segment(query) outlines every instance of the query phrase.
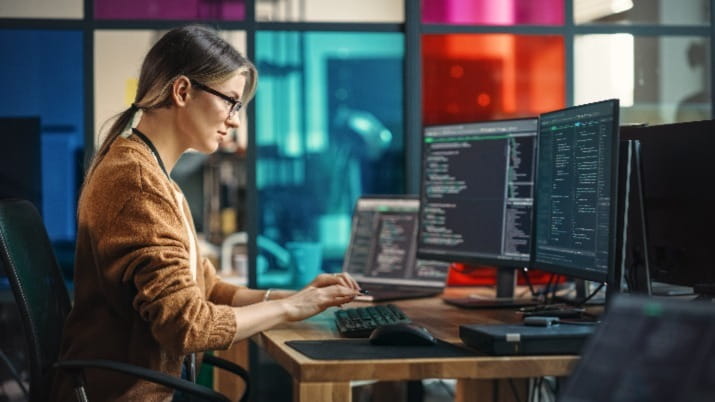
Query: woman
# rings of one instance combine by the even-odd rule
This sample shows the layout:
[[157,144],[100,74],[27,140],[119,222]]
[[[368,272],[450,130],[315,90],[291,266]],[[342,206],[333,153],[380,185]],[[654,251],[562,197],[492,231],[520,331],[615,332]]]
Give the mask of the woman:
[[[193,372],[194,353],[215,349],[226,349],[233,343],[283,322],[303,319],[352,300],[360,288],[348,275],[321,275],[300,292],[253,290],[228,284],[217,278],[214,268],[208,260],[200,258],[189,209],[179,187],[170,179],[169,174],[182,153],[191,148],[204,153],[214,152],[230,130],[239,126],[238,110],[251,99],[256,89],[257,73],[253,65],[211,30],[200,26],[188,26],[169,31],[150,50],[142,64],[135,103],[118,117],[98,151],[88,171],[78,206],[78,230],[75,275],[75,302],[64,329],[61,359],[89,358],[122,361],[179,376]],[[86,370],[88,395],[94,400],[171,400],[172,392],[168,388],[109,371]],[[72,400],[70,378],[59,373],[53,393],[55,400]]]

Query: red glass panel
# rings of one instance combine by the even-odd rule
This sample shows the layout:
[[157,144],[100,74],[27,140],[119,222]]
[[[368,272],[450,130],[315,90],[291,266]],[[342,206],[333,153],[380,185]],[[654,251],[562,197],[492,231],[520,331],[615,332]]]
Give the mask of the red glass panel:
[[424,35],[422,40],[423,78],[423,121],[425,125],[500,119],[535,115],[565,106],[564,49],[563,37],[557,36],[545,36],[502,34],[449,34],[445,35]]
[[427,0],[422,0],[422,19],[424,23],[487,25],[517,25],[521,24],[542,25],[563,25],[564,17],[563,0]]

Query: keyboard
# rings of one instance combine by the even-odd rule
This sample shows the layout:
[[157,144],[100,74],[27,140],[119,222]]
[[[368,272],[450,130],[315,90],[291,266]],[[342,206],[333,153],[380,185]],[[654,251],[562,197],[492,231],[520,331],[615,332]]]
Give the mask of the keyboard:
[[339,332],[343,337],[356,338],[364,338],[369,337],[371,333],[375,328],[386,325],[402,323],[411,323],[411,319],[398,307],[392,304],[340,309],[335,312],[335,320]]

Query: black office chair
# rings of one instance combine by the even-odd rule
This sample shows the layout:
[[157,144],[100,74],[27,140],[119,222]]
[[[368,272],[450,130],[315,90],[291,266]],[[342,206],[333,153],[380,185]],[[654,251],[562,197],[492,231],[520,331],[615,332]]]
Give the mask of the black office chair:
[[[103,360],[72,360],[58,361],[63,324],[70,310],[70,299],[42,220],[38,212],[30,202],[24,200],[0,199],[0,261],[9,279],[20,313],[28,344],[30,375],[29,402],[46,401],[49,397],[52,376],[55,370],[67,370],[75,381],[75,389],[78,401],[87,401],[83,372],[84,368],[96,368],[116,371],[166,386],[204,400],[219,401],[230,401],[227,397],[208,388],[152,370],[119,362]],[[249,393],[249,377],[247,371],[234,363],[206,354],[203,361],[209,364],[234,373],[242,378],[246,385],[241,401],[247,401]]]

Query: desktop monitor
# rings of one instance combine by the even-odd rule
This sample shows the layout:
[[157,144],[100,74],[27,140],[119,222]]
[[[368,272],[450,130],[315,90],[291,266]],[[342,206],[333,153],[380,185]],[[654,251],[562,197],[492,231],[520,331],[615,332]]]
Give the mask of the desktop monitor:
[[501,268],[497,274],[507,273],[506,280],[498,278],[497,295],[507,297],[513,296],[514,278],[513,269],[502,269],[528,266],[529,261],[532,203],[534,191],[533,179],[534,159],[538,121],[535,117],[520,119],[426,126],[423,132],[423,149],[420,210],[420,226],[418,234],[418,256],[430,259],[493,265]]
[[[693,287],[699,285],[715,284],[715,267],[712,256],[713,225],[715,221],[715,191],[712,184],[715,180],[715,170],[712,165],[713,151],[715,147],[715,120],[702,121],[642,127],[625,127],[621,129],[621,137],[625,140],[638,140],[640,144],[640,153],[645,231],[645,237],[648,251],[647,258],[650,276],[655,282]],[[636,253],[634,260],[645,261],[642,249],[630,248],[628,253]]]
[[535,177],[536,187],[534,204],[531,267],[580,279],[602,282],[615,283],[616,225],[618,174],[618,151],[619,103],[616,99],[571,107],[543,114],[539,118],[538,150]]

